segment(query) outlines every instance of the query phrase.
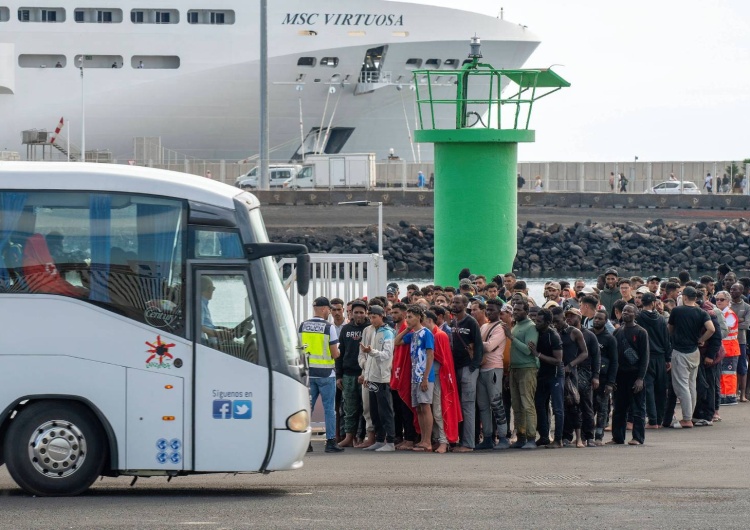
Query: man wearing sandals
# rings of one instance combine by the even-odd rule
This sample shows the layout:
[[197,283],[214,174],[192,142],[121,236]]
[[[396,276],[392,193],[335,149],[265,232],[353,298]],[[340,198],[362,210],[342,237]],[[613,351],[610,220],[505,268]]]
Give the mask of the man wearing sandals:
[[649,337],[647,332],[635,323],[636,309],[634,305],[628,304],[622,309],[622,317],[623,325],[616,331],[614,336],[617,342],[618,352],[618,367],[614,397],[614,409],[612,423],[612,439],[608,444],[625,444],[627,416],[629,408],[633,418],[632,439],[627,443],[631,445],[642,445],[645,441],[645,403],[644,380],[648,366],[649,356]]
[[407,327],[396,336],[395,345],[405,344],[410,346],[412,373],[411,383],[412,389],[412,405],[417,411],[419,425],[422,436],[420,442],[414,446],[414,451],[432,451],[431,440],[433,421],[431,406],[433,400],[434,382],[433,360],[434,356],[434,338],[432,333],[422,325],[424,318],[424,312],[420,306],[413,305],[408,307],[406,317]]

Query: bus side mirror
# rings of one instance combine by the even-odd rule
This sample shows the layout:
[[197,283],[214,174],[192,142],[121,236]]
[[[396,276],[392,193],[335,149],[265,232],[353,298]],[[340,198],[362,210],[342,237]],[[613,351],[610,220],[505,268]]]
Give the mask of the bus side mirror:
[[310,279],[310,258],[309,254],[305,253],[303,254],[298,254],[296,260],[296,276],[298,293],[303,296],[307,295],[309,289]]

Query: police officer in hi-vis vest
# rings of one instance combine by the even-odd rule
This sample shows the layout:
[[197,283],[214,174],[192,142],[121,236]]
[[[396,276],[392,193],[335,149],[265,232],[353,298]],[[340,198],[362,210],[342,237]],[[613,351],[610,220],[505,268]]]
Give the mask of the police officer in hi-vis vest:
[[[338,334],[335,327],[328,322],[331,311],[331,305],[329,299],[325,297],[317,297],[313,303],[313,311],[314,317],[303,322],[299,328],[302,344],[306,345],[307,356],[309,365],[309,382],[311,401],[311,413],[320,394],[325,414],[326,453],[334,453],[344,451],[336,445],[335,396],[336,390],[335,367],[335,359],[339,357],[338,342]],[[312,451],[311,443],[308,452]]]

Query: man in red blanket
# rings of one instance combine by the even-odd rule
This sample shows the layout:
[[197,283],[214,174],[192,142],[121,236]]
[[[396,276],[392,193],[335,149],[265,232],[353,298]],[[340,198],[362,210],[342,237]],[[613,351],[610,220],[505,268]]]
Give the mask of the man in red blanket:
[[[391,374],[391,390],[395,393],[393,401],[394,411],[399,410],[401,415],[403,430],[403,441],[396,446],[396,450],[411,450],[414,446],[416,440],[418,427],[415,411],[412,406],[411,389],[411,368],[410,346],[405,344],[394,347],[394,355]],[[398,302],[392,305],[391,314],[397,334],[402,332],[407,326],[405,318],[407,308],[405,304]],[[400,432],[396,432],[396,437],[400,436]]]
[[431,311],[426,311],[425,327],[431,330],[435,340],[433,369],[435,373],[435,382],[432,405],[434,420],[433,437],[437,438],[438,443],[434,448],[435,453],[446,453],[448,449],[448,443],[457,443],[459,438],[458,431],[458,424],[462,419],[462,413],[455,378],[455,372],[450,342],[447,334],[438,327],[436,314]]

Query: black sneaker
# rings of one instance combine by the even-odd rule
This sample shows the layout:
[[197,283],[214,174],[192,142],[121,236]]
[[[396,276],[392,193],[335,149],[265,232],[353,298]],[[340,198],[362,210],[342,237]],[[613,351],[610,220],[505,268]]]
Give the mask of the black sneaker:
[[535,442],[538,447],[541,446],[545,446],[551,443],[550,439],[546,438],[541,438]]
[[510,447],[516,449],[521,449],[526,443],[526,438],[524,437],[520,437],[519,435],[516,442],[511,445]]
[[344,448],[339,447],[336,443],[335,439],[327,439],[325,448],[324,452],[327,453],[339,453],[344,451]]
[[481,450],[489,450],[494,448],[494,444],[492,438],[485,438],[480,444],[476,445],[474,449],[478,451]]

